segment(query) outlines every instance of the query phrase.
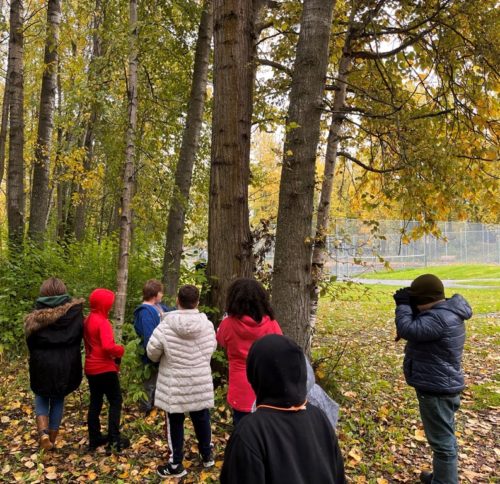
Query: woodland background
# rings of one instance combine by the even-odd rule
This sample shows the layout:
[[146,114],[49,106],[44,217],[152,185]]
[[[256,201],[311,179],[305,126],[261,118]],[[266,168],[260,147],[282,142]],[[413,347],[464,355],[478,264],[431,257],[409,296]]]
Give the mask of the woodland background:
[[[86,296],[99,285],[118,291],[113,320],[117,336],[127,344],[129,377],[125,379],[129,401],[139,399],[140,368],[136,364],[138,342],[130,322],[144,281],[152,277],[163,278],[171,301],[179,283],[194,282],[204,287],[204,307],[216,321],[223,310],[226,287],[235,276],[256,276],[269,287],[280,325],[308,352],[321,359],[323,332],[334,337],[347,321],[340,307],[350,304],[352,288],[335,282],[323,269],[328,258],[323,244],[332,218],[361,218],[374,238],[379,237],[377,219],[418,220],[418,227],[400,234],[402,243],[426,234],[441,237],[436,222],[450,219],[499,224],[499,11],[495,1],[437,0],[397,1],[385,0],[183,0],[167,1],[145,0],[12,0],[0,2],[0,54],[2,58],[0,157],[0,352],[13,375],[25,354],[21,319],[31,308],[42,280],[53,274],[64,279],[73,295]],[[363,316],[379,321],[376,307]],[[352,339],[355,343],[357,321],[351,321]],[[355,297],[362,303],[371,299],[364,292]],[[194,266],[208,255],[207,267]],[[274,248],[273,265],[265,257]],[[499,312],[493,304],[483,314]],[[344,383],[350,378],[333,372]]]

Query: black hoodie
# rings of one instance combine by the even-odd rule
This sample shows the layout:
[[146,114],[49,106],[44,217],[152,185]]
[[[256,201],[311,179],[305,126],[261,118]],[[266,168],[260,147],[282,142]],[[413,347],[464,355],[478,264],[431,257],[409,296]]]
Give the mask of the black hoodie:
[[278,335],[268,335],[255,342],[251,348],[247,361],[247,376],[257,396],[257,411],[241,420],[232,435],[226,448],[224,463],[221,474],[221,484],[345,484],[343,462],[335,433],[327,418],[321,410],[310,404],[303,405],[306,399],[306,385],[307,371],[303,352],[291,339]]

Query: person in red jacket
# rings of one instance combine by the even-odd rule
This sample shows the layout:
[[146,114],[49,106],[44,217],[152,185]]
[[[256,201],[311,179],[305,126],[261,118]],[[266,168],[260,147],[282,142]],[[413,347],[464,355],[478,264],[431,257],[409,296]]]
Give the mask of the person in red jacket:
[[[88,413],[89,450],[94,450],[98,447],[107,444],[109,451],[114,450],[119,451],[127,447],[131,444],[128,439],[120,435],[120,424],[122,401],[121,390],[118,375],[120,362],[124,352],[124,347],[115,343],[111,324],[108,319],[108,315],[114,303],[115,295],[111,290],[100,288],[93,291],[89,297],[90,313],[84,322],[85,364],[85,373],[88,380],[90,392],[90,403]],[[102,436],[100,425],[100,415],[105,395],[109,404],[108,427],[108,436]]]
[[253,390],[246,377],[246,362],[248,353],[253,342],[268,334],[283,334],[279,325],[274,319],[274,313],[270,303],[268,294],[262,285],[254,279],[244,278],[239,278],[232,283],[228,290],[226,305],[227,316],[222,320],[217,332],[217,341],[226,351],[229,364],[229,382],[227,400],[233,411],[233,423],[235,427],[241,419],[250,413],[256,398]]

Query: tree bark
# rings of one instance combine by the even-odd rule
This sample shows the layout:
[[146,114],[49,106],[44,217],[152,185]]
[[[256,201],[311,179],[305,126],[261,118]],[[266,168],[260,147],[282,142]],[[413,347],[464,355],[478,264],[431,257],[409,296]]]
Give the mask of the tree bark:
[[30,206],[30,214],[28,234],[31,239],[39,243],[44,241],[49,209],[49,185],[51,141],[54,122],[55,101],[57,86],[57,72],[59,29],[61,18],[61,0],[49,0],[47,12],[47,25],[44,58],[44,67],[41,90],[37,139],[35,150],[34,170]]
[[309,323],[310,309],[312,238],[312,225],[315,179],[316,153],[319,140],[322,99],[325,84],[328,61],[328,47],[335,0],[304,0],[300,31],[291,87],[280,189],[272,288],[273,303],[277,318],[286,334],[293,338],[305,351],[309,351],[312,333]]
[[252,243],[249,222],[248,202],[249,162],[253,97],[255,42],[255,24],[258,7],[257,3],[246,0],[214,0],[214,103],[213,107],[209,215],[208,263],[207,272],[211,286],[210,299],[212,306],[223,312],[226,292],[231,280],[240,276],[251,276],[253,271]]
[[351,46],[353,39],[353,27],[355,9],[353,7],[349,26],[339,64],[333,104],[333,111],[327,143],[327,148],[325,158],[325,166],[321,192],[318,208],[312,262],[312,280],[310,326],[314,331],[319,297],[319,284],[322,278],[326,256],[325,247],[329,221],[329,214],[337,155],[339,146],[341,128],[345,118],[345,106],[347,87],[347,79],[352,65]]
[[175,184],[168,217],[165,252],[163,264],[163,278],[167,295],[173,298],[176,296],[179,279],[185,221],[185,217],[192,180],[193,167],[198,149],[205,103],[207,84],[207,77],[213,26],[212,0],[206,0],[200,22],[194,62],[193,77],[186,120],[180,152],[175,175]]
[[10,75],[8,83],[10,87],[9,98],[10,123],[9,138],[9,162],[7,178],[7,210],[10,248],[14,251],[18,250],[22,244],[24,233],[24,213],[25,207],[24,184],[24,84],[23,61],[23,0],[12,0],[10,7],[10,26],[9,55]]
[[115,306],[115,325],[117,339],[121,341],[122,327],[124,322],[128,279],[128,271],[129,253],[131,241],[131,229],[132,221],[131,204],[134,190],[135,176],[135,170],[137,115],[138,60],[137,31],[137,0],[130,0],[129,4],[130,14],[130,43],[128,85],[128,124],[126,136],[126,148],[123,178],[120,221],[119,256],[117,278],[117,290]]
[[3,179],[5,168],[5,154],[7,135],[8,131],[9,113],[9,109],[10,99],[9,101],[10,87],[9,83],[10,77],[10,63],[8,62],[7,68],[6,79],[4,89],[3,101],[2,108],[2,116],[0,128],[0,185]]

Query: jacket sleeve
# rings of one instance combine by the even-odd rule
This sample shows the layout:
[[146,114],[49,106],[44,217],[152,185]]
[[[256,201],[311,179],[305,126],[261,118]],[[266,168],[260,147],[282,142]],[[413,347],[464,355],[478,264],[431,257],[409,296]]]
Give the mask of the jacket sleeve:
[[397,334],[402,338],[412,342],[424,342],[436,340],[442,337],[444,329],[443,324],[439,317],[431,311],[426,311],[414,318],[412,312],[410,305],[400,305],[396,307],[396,320]]
[[101,347],[107,354],[113,358],[121,358],[124,353],[124,347],[121,345],[117,345],[114,340],[113,331],[111,325],[108,320],[99,326],[99,332],[101,343]]
[[161,335],[161,328],[159,324],[152,334],[150,338],[146,348],[146,352],[149,359],[154,362],[159,362],[164,352],[164,350]]
[[144,308],[139,311],[137,315],[136,320],[134,325],[137,333],[142,339],[143,345],[145,349],[154,330],[157,326],[159,322],[159,316],[155,318],[155,315],[148,309]]
[[216,335],[216,339],[220,346],[224,348],[226,347],[227,327],[227,319],[223,319],[218,328]]
[[266,482],[265,471],[265,467],[263,462],[258,455],[253,452],[241,438],[238,434],[233,434],[227,445],[224,458],[224,462],[221,473],[220,480],[220,484],[249,484],[262,483]]

